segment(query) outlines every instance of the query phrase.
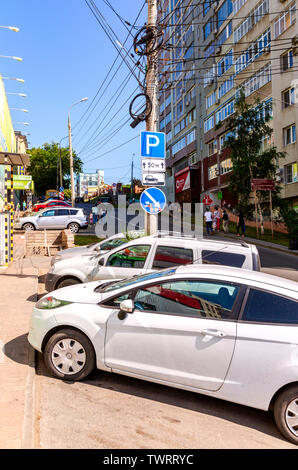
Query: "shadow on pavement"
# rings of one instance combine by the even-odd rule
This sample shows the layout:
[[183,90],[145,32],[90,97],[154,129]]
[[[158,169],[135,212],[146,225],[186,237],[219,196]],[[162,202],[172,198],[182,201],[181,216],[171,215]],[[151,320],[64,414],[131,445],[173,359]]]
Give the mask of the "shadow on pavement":
[[[95,370],[83,382],[63,381],[66,384],[79,389],[82,384],[115,391],[115,392],[129,395],[189,410],[219,418],[245,427],[250,428],[286,442],[289,442],[281,436],[276,427],[272,413],[256,409],[195,393],[145,381],[118,374]],[[52,378],[53,380],[57,380],[49,373],[44,364],[42,355],[38,353],[38,361],[37,374]]]
[[17,363],[27,365],[31,365],[31,360],[29,354],[31,347],[28,341],[27,336],[28,338],[28,333],[27,333],[13,339],[5,344],[3,350],[5,355],[10,359]]

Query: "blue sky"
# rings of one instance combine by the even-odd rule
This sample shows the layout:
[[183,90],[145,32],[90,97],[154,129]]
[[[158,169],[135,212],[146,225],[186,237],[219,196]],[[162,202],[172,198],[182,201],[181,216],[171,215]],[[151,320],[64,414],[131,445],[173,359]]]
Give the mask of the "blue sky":
[[[122,104],[138,85],[133,77],[122,92],[113,109],[107,115],[108,103],[112,99],[129,71],[124,63],[112,83],[92,113],[87,115],[76,125],[90,104],[117,54],[114,48],[87,6],[84,0],[0,0],[1,17],[0,24],[4,26],[18,26],[21,32],[16,33],[0,28],[1,40],[0,54],[22,57],[24,62],[0,58],[0,71],[3,77],[24,78],[25,84],[10,80],[4,80],[6,92],[27,93],[27,99],[8,94],[9,107],[29,109],[29,113],[11,110],[13,122],[30,122],[30,127],[14,123],[14,128],[23,132],[31,132],[28,138],[31,147],[41,146],[45,142],[57,142],[67,135],[67,115],[69,107],[87,95],[88,101],[71,108],[71,119],[73,130],[73,146],[83,160],[85,172],[94,171],[98,168],[105,169],[105,182],[109,183],[120,181],[129,182],[131,157],[135,152],[135,176],[140,177],[139,139],[134,140],[125,146],[104,156],[102,154],[139,134],[144,127],[142,124],[133,129],[127,124],[115,135],[103,142],[111,129],[129,117],[128,108],[129,102],[121,108]],[[123,18],[132,23],[143,4],[143,0],[109,0]],[[119,20],[105,4],[103,0],[95,0],[96,4],[122,41],[126,38],[127,32]],[[136,25],[143,25],[147,14],[146,5]],[[87,147],[89,140],[95,136],[96,140]],[[131,46],[132,38],[127,41],[126,45]],[[68,145],[67,138],[62,144]],[[111,119],[116,112],[116,118]],[[120,62],[119,58],[115,69]]]

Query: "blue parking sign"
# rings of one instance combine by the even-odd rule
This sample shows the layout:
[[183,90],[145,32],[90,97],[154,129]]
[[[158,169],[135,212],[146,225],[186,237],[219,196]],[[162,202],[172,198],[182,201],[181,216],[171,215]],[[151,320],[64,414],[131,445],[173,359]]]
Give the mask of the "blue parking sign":
[[159,132],[141,131],[141,157],[158,158],[165,158],[166,153],[165,142],[165,133]]

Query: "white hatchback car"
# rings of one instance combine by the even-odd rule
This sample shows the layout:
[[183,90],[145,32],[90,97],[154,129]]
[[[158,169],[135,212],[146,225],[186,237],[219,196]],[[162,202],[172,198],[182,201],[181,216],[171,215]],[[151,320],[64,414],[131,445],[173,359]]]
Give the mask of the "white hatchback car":
[[28,231],[41,230],[68,229],[75,233],[76,233],[81,229],[87,229],[88,225],[88,222],[86,214],[84,210],[79,208],[54,206],[56,207],[47,208],[43,209],[38,212],[15,220],[14,225],[14,229],[20,229]]
[[77,380],[85,379],[95,366],[100,369],[208,395],[263,410],[273,410],[278,429],[291,441],[298,445],[298,296],[297,283],[289,280],[250,270],[220,266],[206,266],[187,265],[160,271],[120,281],[95,282],[60,289],[40,299],[33,310],[28,340],[33,347],[44,354],[45,364],[57,378]]
[[237,242],[190,238],[174,236],[158,236],[154,235],[133,240],[113,250],[102,256],[97,256],[93,253],[90,257],[84,255],[73,258],[62,259],[54,264],[46,275],[45,285],[47,292],[70,285],[97,280],[128,278],[135,275],[144,274],[157,270],[183,264],[195,263],[204,264],[220,264],[254,270],[260,270],[260,264],[258,251],[255,245],[249,245],[244,242]]

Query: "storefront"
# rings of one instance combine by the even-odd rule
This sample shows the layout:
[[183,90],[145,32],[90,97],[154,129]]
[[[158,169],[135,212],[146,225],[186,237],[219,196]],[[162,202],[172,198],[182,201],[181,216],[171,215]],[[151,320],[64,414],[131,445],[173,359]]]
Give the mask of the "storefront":
[[175,175],[175,200],[181,204],[186,203],[190,203],[194,204],[200,202],[200,173],[198,165],[189,166],[179,171]]

